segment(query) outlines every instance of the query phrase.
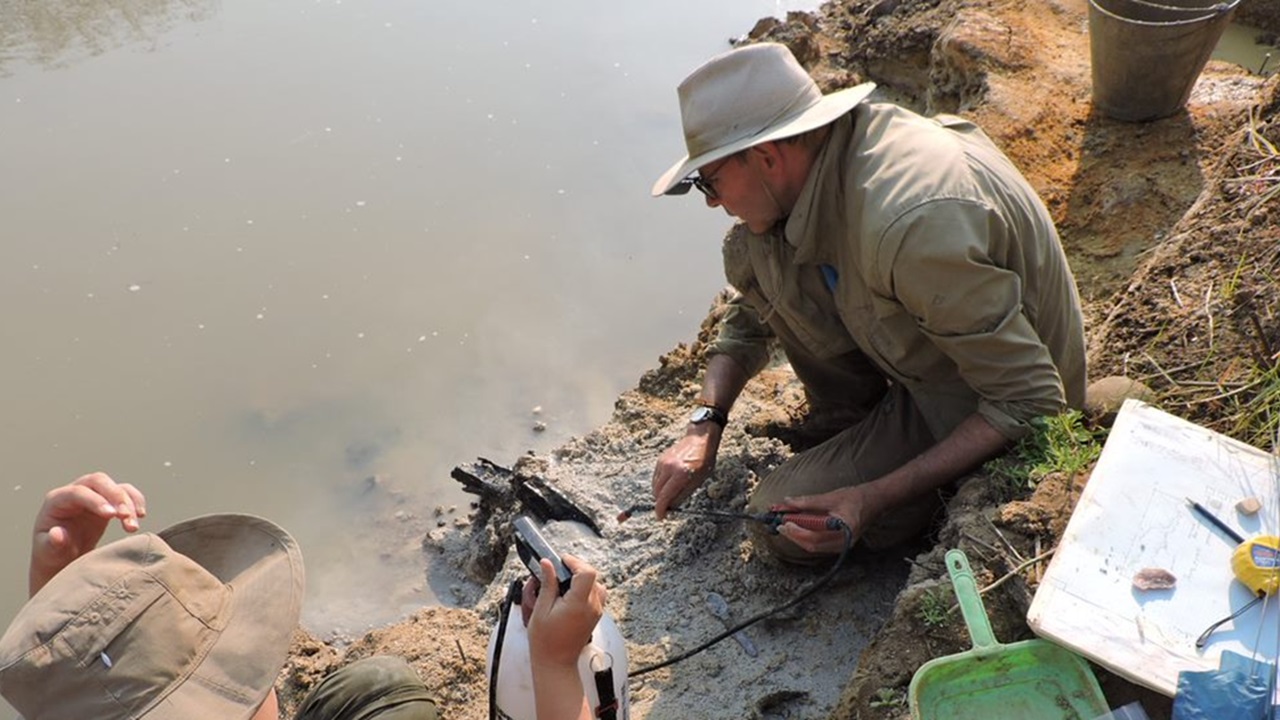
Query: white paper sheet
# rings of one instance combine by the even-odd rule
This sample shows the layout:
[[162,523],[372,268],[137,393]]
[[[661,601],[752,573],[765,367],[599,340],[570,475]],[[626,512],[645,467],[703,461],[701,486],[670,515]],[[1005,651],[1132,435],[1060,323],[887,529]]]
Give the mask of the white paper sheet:
[[[1194,499],[1245,537],[1279,534],[1280,502],[1274,456],[1131,399],[1122,408],[1031,605],[1027,622],[1037,634],[1072,649],[1133,682],[1173,696],[1179,671],[1217,669],[1219,654],[1226,649],[1273,663],[1277,656],[1280,602],[1274,595],[1212,633],[1203,651],[1195,649],[1195,639],[1212,624],[1252,601],[1253,593],[1233,577],[1230,557],[1238,544],[1191,510],[1186,499]],[[1173,590],[1141,591],[1131,586],[1134,573],[1148,567],[1167,569],[1178,578]],[[1253,495],[1264,505],[1255,517],[1236,512],[1235,503]]]

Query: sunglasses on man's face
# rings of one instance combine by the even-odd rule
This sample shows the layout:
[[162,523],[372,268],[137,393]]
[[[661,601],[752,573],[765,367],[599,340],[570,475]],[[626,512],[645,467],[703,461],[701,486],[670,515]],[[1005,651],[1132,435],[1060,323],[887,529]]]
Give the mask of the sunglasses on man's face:
[[693,176],[682,179],[678,182],[669,190],[664,194],[669,195],[684,195],[688,193],[690,189],[695,187],[705,195],[709,199],[714,200],[718,197],[714,187],[711,183],[699,176]]
[[722,161],[710,174],[705,176],[701,174],[684,178],[677,183],[664,194],[669,195],[683,195],[688,193],[690,189],[695,187],[709,199],[714,201],[718,199],[718,194],[714,186],[717,175],[733,156]]

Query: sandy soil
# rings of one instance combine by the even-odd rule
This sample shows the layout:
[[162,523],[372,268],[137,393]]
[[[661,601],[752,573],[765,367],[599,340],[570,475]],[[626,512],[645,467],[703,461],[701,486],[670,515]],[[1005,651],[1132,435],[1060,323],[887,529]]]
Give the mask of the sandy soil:
[[[1086,8],[1079,0],[845,0],[783,21],[761,21],[747,38],[786,41],[827,89],[875,79],[883,96],[926,112],[955,112],[974,118],[1017,163],[1050,206],[1068,249],[1086,304],[1092,378],[1124,373],[1148,383],[1164,408],[1256,444],[1274,429],[1257,419],[1271,401],[1280,336],[1275,275],[1280,258],[1276,200],[1280,193],[1280,79],[1268,83],[1233,66],[1211,63],[1195,88],[1186,112],[1154,123],[1126,125],[1091,112]],[[1011,573],[1015,557],[1033,557],[1055,547],[1085,477],[1055,477],[1015,497],[979,476],[961,486],[934,534],[918,546],[879,556],[856,554],[815,598],[745,631],[759,650],[754,658],[732,640],[632,683],[632,718],[906,718],[906,688],[912,673],[927,659],[969,648],[961,621],[924,622],[931,591],[944,583],[943,548],[963,547],[983,584]],[[717,319],[715,302],[698,338],[671,351],[618,400],[610,423],[548,455],[512,459],[513,478],[545,478],[587,512],[603,532],[599,539],[567,523],[552,523],[546,532],[557,545],[598,565],[611,592],[608,608],[626,634],[632,671],[685,650],[724,629],[704,603],[710,590],[726,598],[736,619],[786,603],[825,571],[782,568],[752,554],[743,526],[688,516],[660,524],[642,515],[619,525],[618,508],[645,500],[656,455],[683,433],[684,419],[697,391],[704,344]],[[446,523],[423,538],[424,563],[444,574],[461,608],[430,608],[341,649],[301,633],[279,686],[286,708],[334,666],[378,651],[408,657],[439,696],[447,718],[486,718],[484,652],[500,596],[522,569],[507,553],[512,507],[485,507],[473,513],[472,522]],[[804,401],[792,374],[781,364],[752,381],[735,411],[715,475],[690,506],[741,509],[754,482],[793,452]],[[1029,636],[1024,617],[1044,564],[1033,562],[984,598],[998,638],[1006,642]],[[1154,718],[1167,717],[1169,701],[1100,672],[1113,706],[1140,698]]]

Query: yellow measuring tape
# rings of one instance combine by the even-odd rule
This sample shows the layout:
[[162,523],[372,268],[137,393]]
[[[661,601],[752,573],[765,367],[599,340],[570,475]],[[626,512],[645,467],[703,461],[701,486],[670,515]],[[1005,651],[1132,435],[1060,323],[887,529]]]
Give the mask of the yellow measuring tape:
[[1265,535],[1248,539],[1238,545],[1232,556],[1232,569],[1236,578],[1248,587],[1255,594],[1275,594],[1280,587],[1280,537]]

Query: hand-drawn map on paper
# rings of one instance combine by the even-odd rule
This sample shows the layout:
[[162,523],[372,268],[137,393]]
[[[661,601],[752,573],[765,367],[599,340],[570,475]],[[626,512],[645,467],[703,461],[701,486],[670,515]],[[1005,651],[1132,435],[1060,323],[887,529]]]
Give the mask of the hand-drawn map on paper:
[[[1275,456],[1130,399],[1120,412],[1030,608],[1027,622],[1038,634],[1075,651],[1130,680],[1172,696],[1181,670],[1217,670],[1222,650],[1231,650],[1249,658],[1275,662],[1278,644],[1280,598],[1271,596],[1213,632],[1201,651],[1194,642],[1210,626],[1252,601],[1251,591],[1234,578],[1230,562],[1237,543],[1192,510],[1186,500],[1195,500],[1245,538],[1280,534],[1280,495],[1277,491],[1277,461]],[[1133,586],[1133,576],[1145,568],[1162,568],[1177,577],[1174,589],[1140,591]],[[1261,501],[1262,509],[1252,517],[1236,510],[1237,502],[1250,496]]]

